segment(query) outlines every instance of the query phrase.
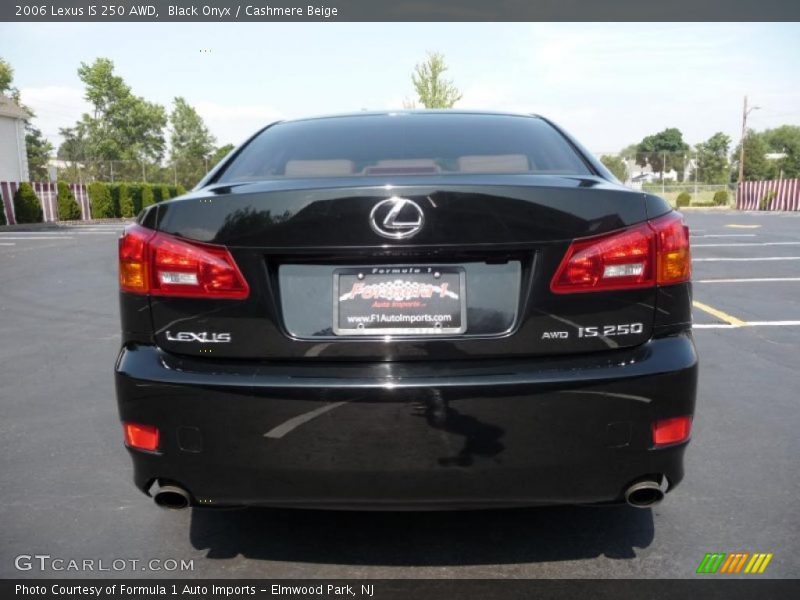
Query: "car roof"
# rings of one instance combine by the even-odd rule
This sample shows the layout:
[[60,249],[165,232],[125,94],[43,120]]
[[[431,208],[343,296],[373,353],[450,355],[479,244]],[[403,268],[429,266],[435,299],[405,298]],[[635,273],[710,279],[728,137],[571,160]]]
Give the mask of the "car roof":
[[386,116],[386,117],[405,116],[453,115],[498,116],[535,118],[541,118],[539,115],[505,111],[476,110],[460,109],[399,109],[395,110],[364,110],[356,112],[326,114],[281,120],[279,122],[285,123],[303,121],[344,118]]

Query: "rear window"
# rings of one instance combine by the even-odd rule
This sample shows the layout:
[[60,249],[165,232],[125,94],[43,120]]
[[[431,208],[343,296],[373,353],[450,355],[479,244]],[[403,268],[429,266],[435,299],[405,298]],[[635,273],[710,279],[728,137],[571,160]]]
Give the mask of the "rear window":
[[225,170],[217,181],[224,182],[249,181],[282,178],[444,174],[521,173],[583,175],[591,173],[585,163],[560,133],[543,120],[536,118],[496,115],[417,113],[398,115],[370,115],[314,119],[281,123],[268,128],[248,144]]

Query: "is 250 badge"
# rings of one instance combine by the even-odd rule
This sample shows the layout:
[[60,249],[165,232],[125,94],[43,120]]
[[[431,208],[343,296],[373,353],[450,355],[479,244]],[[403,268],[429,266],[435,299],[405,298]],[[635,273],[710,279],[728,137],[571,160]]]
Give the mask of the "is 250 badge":
[[643,323],[627,323],[622,324],[595,326],[578,327],[578,338],[606,337],[610,337],[630,335],[641,334],[643,331]]

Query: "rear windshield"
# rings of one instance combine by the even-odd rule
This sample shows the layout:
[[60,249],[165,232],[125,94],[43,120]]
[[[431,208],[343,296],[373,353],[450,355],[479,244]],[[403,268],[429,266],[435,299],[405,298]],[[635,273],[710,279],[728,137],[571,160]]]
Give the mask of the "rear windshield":
[[251,181],[280,178],[442,174],[521,173],[583,175],[590,174],[588,167],[560,133],[546,122],[537,118],[497,115],[455,114],[401,114],[394,115],[371,115],[314,119],[280,123],[265,130],[246,146],[220,176],[219,182]]

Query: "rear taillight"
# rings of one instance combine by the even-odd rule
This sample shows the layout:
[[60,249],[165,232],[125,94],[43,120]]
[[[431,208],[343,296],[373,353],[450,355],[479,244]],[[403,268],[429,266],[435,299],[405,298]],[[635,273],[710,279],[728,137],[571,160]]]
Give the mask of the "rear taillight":
[[616,233],[575,240],[571,245],[551,282],[551,291],[555,293],[567,293],[616,290],[649,287],[677,283],[690,280],[691,266],[688,229],[679,213],[673,212],[654,220]]
[[228,250],[224,247],[185,240],[166,234],[150,230],[137,225],[127,227],[119,243],[119,265],[120,289],[127,292],[165,296],[242,299],[249,295],[249,287]]
[[653,442],[655,446],[661,446],[683,442],[689,439],[691,432],[692,416],[680,416],[657,421],[653,423],[652,428]]

